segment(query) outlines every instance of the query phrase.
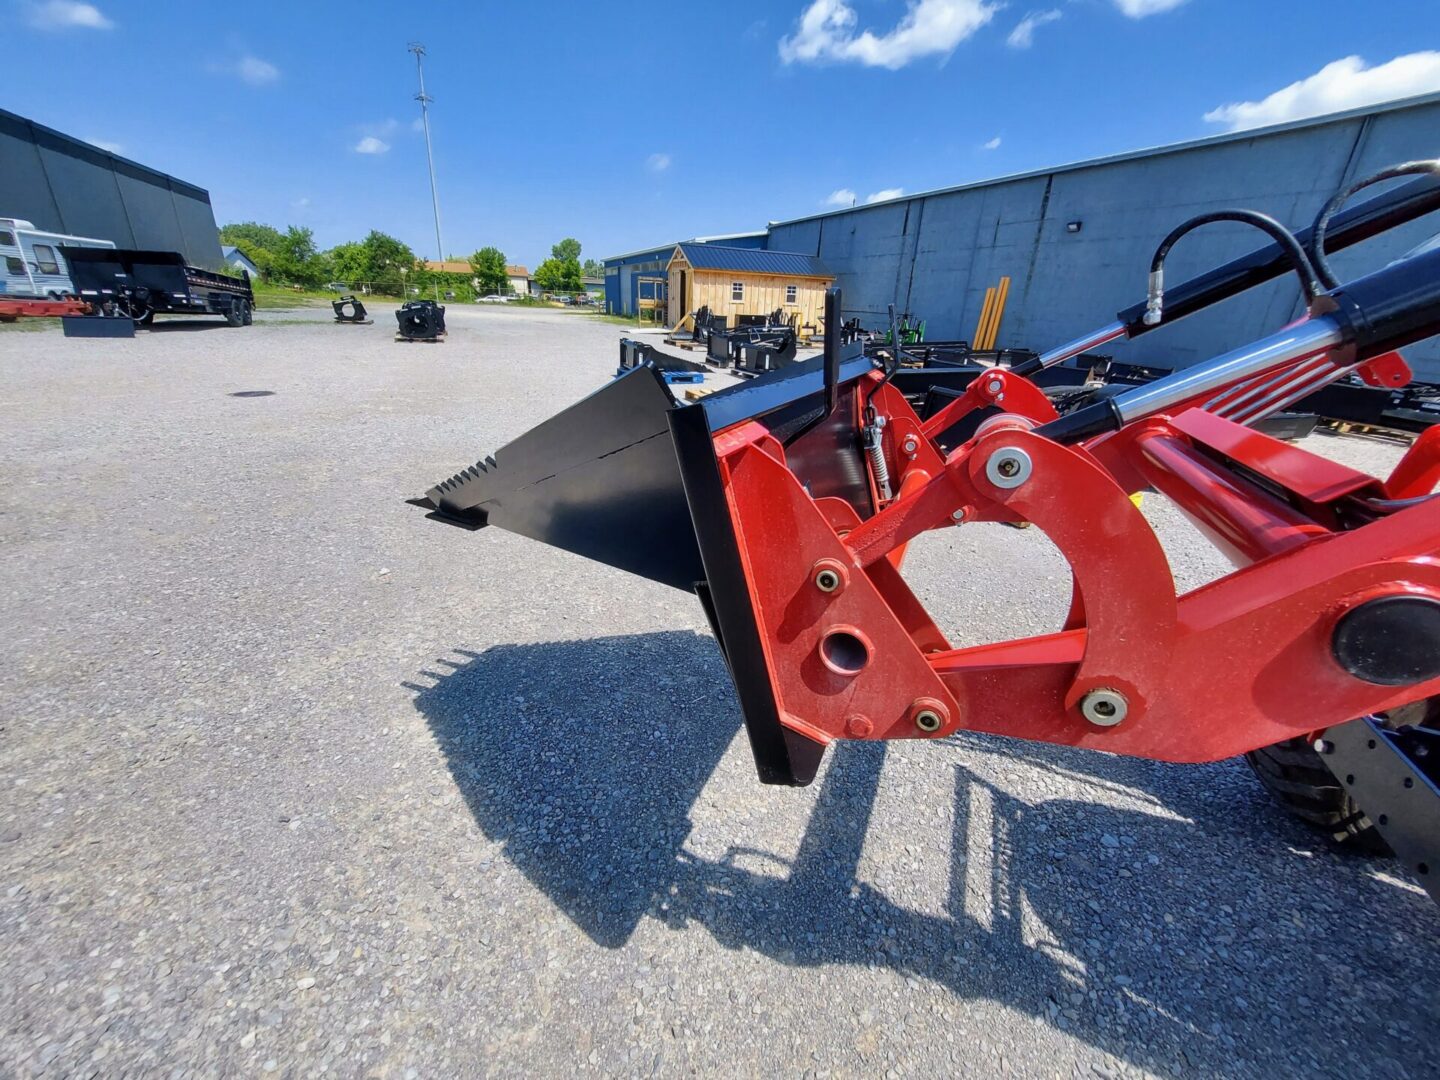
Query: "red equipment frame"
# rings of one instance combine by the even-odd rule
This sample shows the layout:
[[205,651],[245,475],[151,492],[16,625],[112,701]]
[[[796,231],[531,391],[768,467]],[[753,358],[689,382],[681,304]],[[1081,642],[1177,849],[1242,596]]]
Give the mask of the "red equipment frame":
[[[1440,473],[1440,434],[1419,439],[1384,483],[1189,404],[1070,447],[1031,432],[1056,414],[1043,393],[1024,378],[998,369],[975,380],[963,396],[924,422],[878,370],[862,377],[851,403],[855,428],[882,416],[884,457],[894,497],[869,474],[876,514],[862,522],[843,498],[813,498],[787,465],[785,447],[765,426],[749,420],[714,433],[715,454],[778,713],[785,728],[822,744],[834,739],[940,738],[962,728],[1177,762],[1217,760],[1440,693],[1440,678],[1396,687],[1363,680],[1340,666],[1331,637],[1340,616],[1372,600],[1394,596],[1440,597],[1440,501],[1402,502],[1428,491]],[[962,649],[953,649],[898,573],[907,543],[924,531],[978,521],[1029,522],[1045,531],[1071,564],[1075,591],[1066,624],[1051,634]],[[1177,597],[1166,555],[1130,495],[1149,486],[1169,496],[1238,567],[1224,578]],[[983,422],[972,439],[946,456],[935,438],[963,417],[989,405],[1007,410]],[[1392,353],[1365,364],[1368,378],[1409,381],[1402,361]]]
[[0,321],[14,321],[21,317],[54,317],[89,314],[90,304],[76,300],[0,299]]

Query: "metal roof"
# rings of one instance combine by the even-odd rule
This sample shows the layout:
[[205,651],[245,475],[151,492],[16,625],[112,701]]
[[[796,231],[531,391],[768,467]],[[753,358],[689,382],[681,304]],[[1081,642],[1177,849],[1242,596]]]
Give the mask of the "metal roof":
[[816,256],[800,253],[729,247],[706,243],[680,243],[678,247],[692,267],[698,270],[717,270],[802,277],[833,277]]
[[883,201],[767,222],[770,228],[846,214],[862,213],[867,210],[930,197],[1003,184],[1143,158],[1152,157],[1220,144],[1241,141],[1388,112],[1440,102],[1440,92],[1431,92],[1402,99],[1363,106],[1344,111],[1303,118],[1267,126],[1245,129],[1169,144],[1139,149],[956,185],[907,194]]
[[711,243],[724,240],[743,239],[768,236],[768,229],[761,229],[756,231],[693,237],[687,240],[682,240],[656,246],[643,248],[617,255],[606,257],[600,261],[607,264],[619,262],[640,256],[651,255],[670,255],[677,245],[688,243]]

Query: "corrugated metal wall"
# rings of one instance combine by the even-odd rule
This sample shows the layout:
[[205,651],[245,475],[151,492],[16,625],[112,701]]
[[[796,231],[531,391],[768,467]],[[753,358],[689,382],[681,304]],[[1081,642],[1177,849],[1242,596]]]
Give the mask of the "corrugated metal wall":
[[[926,320],[930,338],[973,337],[987,288],[1005,274],[1013,279],[998,345],[1045,350],[1110,321],[1118,310],[1143,299],[1150,259],[1157,244],[1174,225],[1197,213],[1232,205],[1262,210],[1295,229],[1307,224],[1338,187],[1398,161],[1440,156],[1440,100],[1428,99],[1412,105],[1243,137],[1226,138],[771,226],[770,249],[818,253],[844,290],[845,309],[877,326],[889,302]],[[1120,360],[1157,366],[1184,366],[1276,328],[1299,312],[1298,289],[1292,279],[1260,288],[1140,340],[1105,347]],[[1181,240],[1166,266],[1171,284],[1258,246],[1265,238],[1241,225],[1206,226]],[[1440,231],[1440,220],[1426,218],[1333,258],[1341,278],[1383,265]],[[1406,350],[1418,373],[1440,382],[1440,346],[1433,340]]]
[[28,219],[40,229],[111,240],[121,247],[180,251],[191,264],[215,268],[222,264],[217,228],[208,192],[7,112],[0,110],[0,216]]

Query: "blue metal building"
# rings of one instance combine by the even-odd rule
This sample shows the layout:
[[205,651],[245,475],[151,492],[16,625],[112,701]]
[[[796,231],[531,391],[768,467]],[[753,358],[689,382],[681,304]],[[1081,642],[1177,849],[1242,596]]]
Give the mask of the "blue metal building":
[[679,243],[697,244],[714,243],[736,248],[765,249],[767,231],[754,232],[694,238],[603,259],[606,310],[613,314],[634,315],[640,298],[662,300],[667,298],[666,285],[660,281],[641,281],[645,278],[666,278],[666,266]]

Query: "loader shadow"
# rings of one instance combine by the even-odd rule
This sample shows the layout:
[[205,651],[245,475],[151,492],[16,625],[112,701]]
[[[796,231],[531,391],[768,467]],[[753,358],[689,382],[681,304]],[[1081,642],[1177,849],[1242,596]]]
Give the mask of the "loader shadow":
[[[1326,951],[1324,943],[1351,938],[1356,914],[1332,890],[1353,886],[1354,869],[1320,859],[1319,880],[1298,899],[1288,880],[1317,873],[1316,860],[1290,846],[1304,831],[1281,819],[1268,850],[1238,859],[1228,850],[1198,856],[1248,814],[1275,822],[1257,786],[1252,807],[1240,810],[1214,798],[1207,775],[1178,780],[1177,767],[968,735],[957,740],[977,756],[1003,754],[1032,768],[1121,797],[1135,809],[1069,798],[1026,804],[952,758],[955,806],[945,915],[912,910],[861,878],[860,864],[886,754],[883,744],[838,744],[815,792],[808,825],[793,860],[739,846],[713,860],[687,850],[692,811],[739,728],[738,711],[713,640],[686,632],[463,651],[410,686],[481,831],[594,942],[620,948],[647,915],[677,930],[697,923],[725,947],[751,949],[794,967],[846,964],[883,967],[943,986],[959,999],[990,999],[1040,1019],[1124,1060],[1167,1075],[1269,1068],[1293,1071],[1297,1046],[1375,1045],[1385,1037],[1336,995],[1362,995],[1364,971],[1405,972],[1397,983],[1421,990],[1411,1002],[1383,1002],[1423,1026],[1437,968],[1429,900],[1386,886],[1386,915],[1414,930]],[[1338,982],[1330,966],[1340,956],[1354,983]]]

